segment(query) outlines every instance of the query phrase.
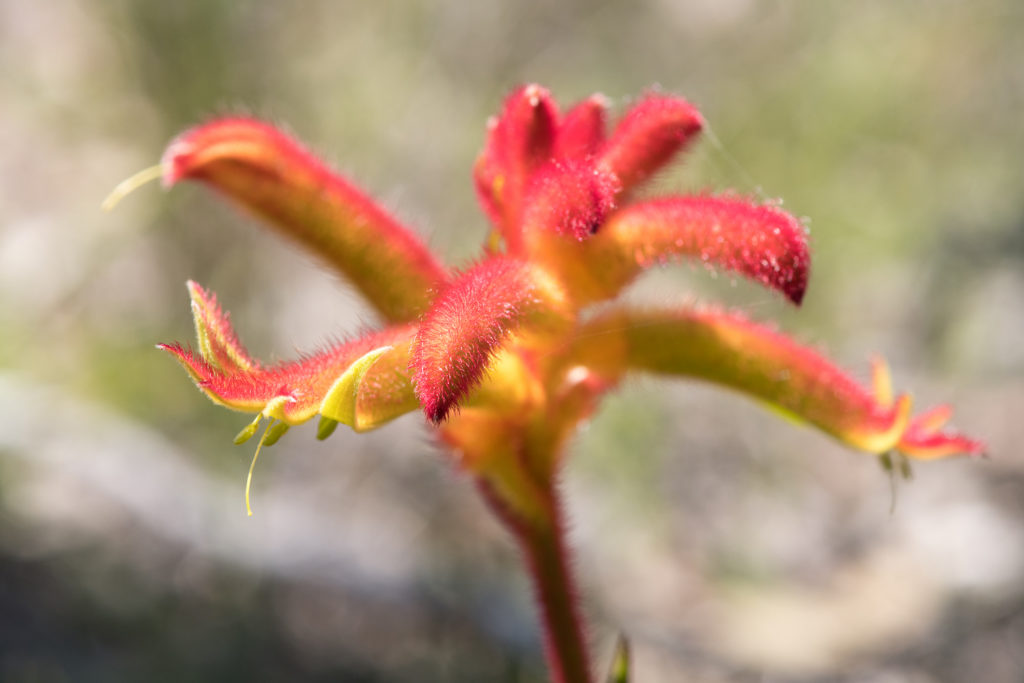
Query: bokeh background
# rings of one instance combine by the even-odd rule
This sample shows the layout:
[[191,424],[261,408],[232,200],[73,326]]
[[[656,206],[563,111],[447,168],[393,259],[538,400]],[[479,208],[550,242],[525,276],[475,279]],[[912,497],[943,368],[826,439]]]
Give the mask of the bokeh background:
[[773,416],[745,399],[706,386],[637,379],[611,400],[577,438],[565,479],[584,600],[601,669],[620,630],[632,638],[636,681],[1020,682],[1024,679],[1024,45],[1024,4],[1017,0],[869,0],[859,3],[722,0],[627,2],[361,2],[243,3],[226,0],[0,0],[0,680],[16,683],[79,681],[542,681],[543,663],[529,590],[512,545],[413,414],[367,436],[340,432],[321,444],[311,428],[295,430],[261,457],[254,486],[255,517],[245,518],[242,489],[252,449],[230,444],[247,417],[214,408],[153,343],[192,337],[185,279],[194,278],[219,293],[252,351],[266,359],[286,358],[375,321],[339,278],[199,188],[141,188],[108,214],[98,204],[121,179],[155,162],[174,133],[219,113],[252,113],[285,125],[409,222],[454,264],[471,259],[487,228],[471,191],[470,169],[489,117],[510,87],[530,80],[547,85],[564,103],[601,91],[621,110],[650,86],[685,95],[701,107],[713,131],[657,183],[662,191],[732,190],[777,199],[811,225],[815,266],[805,307],[796,312],[757,288],[685,264],[646,275],[630,295],[659,303],[722,301],[784,328],[864,378],[874,351],[890,359],[898,388],[912,388],[920,405],[953,402],[958,426],[988,441],[991,459],[921,464],[913,481],[892,483],[875,460]]

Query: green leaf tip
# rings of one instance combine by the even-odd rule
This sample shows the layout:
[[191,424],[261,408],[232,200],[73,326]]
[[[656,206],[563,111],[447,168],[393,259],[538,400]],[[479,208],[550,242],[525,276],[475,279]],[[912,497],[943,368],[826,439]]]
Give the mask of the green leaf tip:
[[316,438],[319,440],[324,440],[331,436],[337,427],[339,421],[322,416],[318,424]]
[[616,644],[616,647],[607,679],[607,683],[629,683],[630,677],[631,659],[629,641],[625,636],[620,634]]

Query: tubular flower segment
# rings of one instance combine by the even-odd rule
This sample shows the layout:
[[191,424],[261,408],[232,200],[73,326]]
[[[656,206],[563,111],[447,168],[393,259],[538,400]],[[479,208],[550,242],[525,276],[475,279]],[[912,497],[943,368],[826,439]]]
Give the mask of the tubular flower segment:
[[[461,432],[483,423],[479,417],[462,421],[451,411],[465,405],[501,424],[522,426],[525,440],[566,433],[626,371],[651,372],[704,379],[747,393],[862,450],[878,454],[895,449],[918,459],[982,451],[980,443],[941,429],[950,412],[945,406],[912,419],[909,397],[892,398],[885,370],[876,371],[875,390],[863,387],[820,355],[783,336],[728,313],[686,310],[652,312],[617,309],[580,323],[577,315],[589,304],[613,298],[646,268],[684,257],[743,275],[799,304],[807,285],[810,259],[804,226],[784,210],[733,196],[677,196],[631,201],[628,194],[692,142],[704,123],[698,111],[683,99],[660,94],[644,97],[606,134],[607,101],[601,96],[588,97],[562,114],[548,91],[535,84],[516,89],[488,125],[487,140],[473,171],[478,196],[500,239],[476,264],[460,272],[444,267],[414,232],[280,131],[262,122],[237,118],[214,120],[174,139],[162,159],[165,185],[196,179],[224,194],[321,257],[355,285],[392,326],[294,361],[266,368],[247,353],[213,295],[189,282],[199,349],[163,344],[214,402],[295,425],[321,414],[329,428],[339,420],[358,430],[373,428],[420,406],[453,445],[490,442]],[[565,424],[537,426],[545,415]]]
[[453,406],[476,385],[487,368],[493,354],[512,331],[530,321],[546,317],[553,321],[566,316],[564,296],[557,282],[529,262],[495,256],[468,270],[440,295],[419,327],[412,359],[417,387],[426,415],[435,423],[441,422]]
[[911,422],[911,398],[907,395],[892,398],[887,368],[875,363],[875,388],[866,389],[818,353],[774,331],[751,322],[739,315],[713,310],[615,310],[590,321],[579,330],[577,354],[610,383],[618,381],[627,370],[691,377],[733,389],[763,402],[792,417],[810,424],[855,448],[880,454],[896,450],[913,457],[933,458],[958,452],[980,454],[982,445],[961,435],[937,433],[949,414],[944,408],[927,412]]
[[413,326],[394,326],[330,348],[299,360],[266,367],[251,359],[237,340],[226,315],[221,312],[215,298],[196,284],[189,282],[200,352],[174,344],[158,346],[174,356],[198,385],[214,402],[239,411],[260,413],[266,418],[279,420],[288,425],[300,424],[319,414],[328,419],[344,422],[358,431],[369,429],[418,407],[407,370],[410,348],[415,330]]
[[890,464],[893,451],[919,460],[984,452],[982,443],[943,428],[952,411],[943,405],[913,417],[910,395],[895,395],[885,363],[875,360],[870,387],[861,384],[817,352],[741,316],[711,309],[639,310],[611,302],[645,269],[684,258],[749,278],[799,306],[809,281],[810,259],[805,228],[788,212],[732,195],[632,199],[634,191],[693,141],[705,122],[694,107],[680,98],[655,93],[641,99],[606,133],[607,103],[601,95],[587,98],[562,113],[547,89],[529,84],[509,94],[499,115],[488,122],[485,144],[473,168],[474,190],[493,228],[479,259],[457,271],[441,264],[417,234],[287,136],[266,123],[238,118],[215,120],[185,132],[169,145],[160,167],[166,186],[193,179],[208,185],[322,258],[358,289],[379,314],[386,326],[294,361],[266,366],[247,353],[213,294],[189,281],[198,347],[162,344],[213,402],[257,416],[235,439],[239,443],[253,436],[261,419],[270,421],[259,446],[270,446],[290,427],[320,416],[317,438],[327,438],[340,422],[359,432],[420,408],[453,458],[472,475],[484,498],[521,545],[537,590],[549,663],[555,683],[593,681],[563,537],[564,525],[555,480],[568,437],[597,408],[602,397],[633,372],[699,379],[739,392]]
[[446,282],[446,270],[420,239],[390,216],[384,209],[280,131],[265,123],[247,119],[220,119],[185,132],[171,143],[163,156],[164,184],[169,187],[183,180],[200,180],[237,202],[339,269],[388,321],[412,321],[425,311],[433,292]]

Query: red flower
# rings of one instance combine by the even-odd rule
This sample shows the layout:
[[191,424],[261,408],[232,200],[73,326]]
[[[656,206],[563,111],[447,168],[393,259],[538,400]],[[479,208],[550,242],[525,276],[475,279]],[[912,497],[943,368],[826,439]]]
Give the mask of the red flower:
[[512,92],[490,130],[474,172],[478,197],[504,247],[486,250],[477,263],[459,272],[443,267],[416,234],[291,139],[267,124],[247,119],[220,119],[186,132],[170,144],[162,163],[167,186],[189,178],[207,183],[323,257],[359,289],[392,326],[295,361],[266,368],[248,356],[212,295],[189,282],[199,341],[198,352],[164,344],[215,402],[294,425],[319,414],[330,424],[339,420],[358,430],[370,429],[420,405],[448,440],[472,460],[491,459],[477,451],[480,440],[477,414],[516,429],[557,418],[543,430],[563,435],[628,371],[683,375],[722,384],[768,402],[855,447],[879,454],[895,449],[917,459],[982,451],[981,443],[941,430],[935,411],[911,421],[909,397],[864,388],[817,353],[737,315],[723,311],[607,309],[595,318],[579,318],[587,306],[612,299],[644,268],[685,256],[752,278],[799,305],[807,285],[809,257],[803,225],[781,209],[730,196],[677,196],[631,202],[630,192],[690,143],[703,126],[699,113],[683,99],[657,94],[640,99],[606,137],[604,99],[591,96],[562,115],[547,90],[532,84]]
[[199,179],[334,265],[374,306],[389,326],[300,359],[267,367],[250,357],[212,294],[189,282],[199,349],[163,344],[214,402],[257,415],[236,441],[251,437],[262,417],[271,421],[259,444],[271,444],[289,427],[320,415],[319,438],[326,438],[340,422],[358,431],[373,429],[419,406],[523,546],[544,612],[549,658],[556,681],[589,681],[589,665],[564,552],[555,478],[565,438],[628,373],[653,373],[705,380],[745,393],[889,463],[891,451],[922,459],[983,452],[982,443],[942,428],[951,411],[943,406],[913,418],[909,395],[893,396],[885,364],[875,362],[873,387],[864,387],[817,352],[737,314],[715,309],[670,308],[639,310],[613,301],[644,268],[687,257],[747,277],[800,305],[809,279],[809,256],[804,226],[783,210],[730,195],[634,199],[633,191],[694,140],[704,121],[692,105],[679,98],[656,94],[643,97],[606,135],[604,99],[591,96],[562,114],[547,90],[533,84],[514,91],[489,126],[486,144],[473,169],[476,193],[494,229],[477,262],[457,271],[443,266],[414,232],[296,143],[266,123],[238,118],[216,120],[186,132],[169,145],[161,165],[165,185]]

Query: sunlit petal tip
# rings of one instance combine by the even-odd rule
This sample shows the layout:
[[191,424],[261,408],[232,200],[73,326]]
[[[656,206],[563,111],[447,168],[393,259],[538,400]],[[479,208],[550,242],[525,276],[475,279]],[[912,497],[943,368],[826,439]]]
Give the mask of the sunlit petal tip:
[[599,155],[601,162],[619,176],[624,192],[644,181],[668,162],[694,138],[704,125],[704,120],[695,107],[682,98],[658,94],[649,94],[629,110],[615,128]]
[[253,119],[242,117],[227,117],[213,120],[186,130],[171,141],[163,153],[160,166],[163,170],[162,181],[165,187],[170,187],[185,179],[203,177],[208,171],[208,165],[227,159],[252,163],[269,158],[275,147],[293,144],[285,135],[269,124]]
[[985,444],[955,431],[943,429],[952,415],[952,408],[947,405],[939,405],[913,418],[899,442],[898,450],[908,456],[919,459],[935,459],[955,455],[966,455],[974,457],[980,457],[986,454]]
[[984,443],[957,433],[938,433],[927,436],[911,434],[905,435],[897,449],[909,457],[926,460],[942,458],[957,455],[966,455],[972,457],[985,457],[987,453]]
[[722,268],[742,275],[782,293],[793,303],[799,305],[803,300],[810,272],[810,252],[805,228],[798,219],[774,205],[758,204],[734,196],[687,196],[666,198],[632,204],[612,214],[600,231],[601,243],[618,253],[617,259],[632,264],[623,274],[627,279],[644,268],[678,257],[697,258],[709,268]]
[[892,405],[893,401],[893,391],[891,375],[888,364],[881,356],[876,355],[871,358],[871,366],[872,386],[875,397],[878,403],[884,407],[888,407]]
[[229,314],[221,309],[214,294],[205,290],[195,282],[190,280],[187,285],[189,291],[198,345],[203,358],[213,366],[227,372],[243,372],[255,370],[259,364],[250,357],[231,326]]
[[216,372],[212,365],[199,354],[195,353],[191,348],[187,348],[176,342],[168,344],[162,343],[156,345],[157,349],[167,352],[180,364],[198,385]]
[[536,84],[519,87],[507,97],[500,115],[488,124],[488,134],[484,147],[474,166],[474,181],[479,200],[485,211],[499,229],[511,248],[518,244],[517,229],[526,185],[533,171],[550,159],[560,116],[555,101],[547,90]]
[[[169,186],[186,179],[202,181],[260,217],[289,238],[293,239],[339,270],[390,321],[409,321],[418,317],[429,304],[429,291],[447,280],[447,271],[414,232],[409,230],[372,199],[290,137],[265,122],[244,118],[223,118],[191,128],[168,145],[162,160],[164,184]],[[387,272],[390,276],[382,279],[378,273]]]
[[609,100],[601,94],[595,94],[574,105],[563,118],[556,137],[553,156],[557,159],[586,159],[595,155],[605,140],[606,113],[609,106]]

